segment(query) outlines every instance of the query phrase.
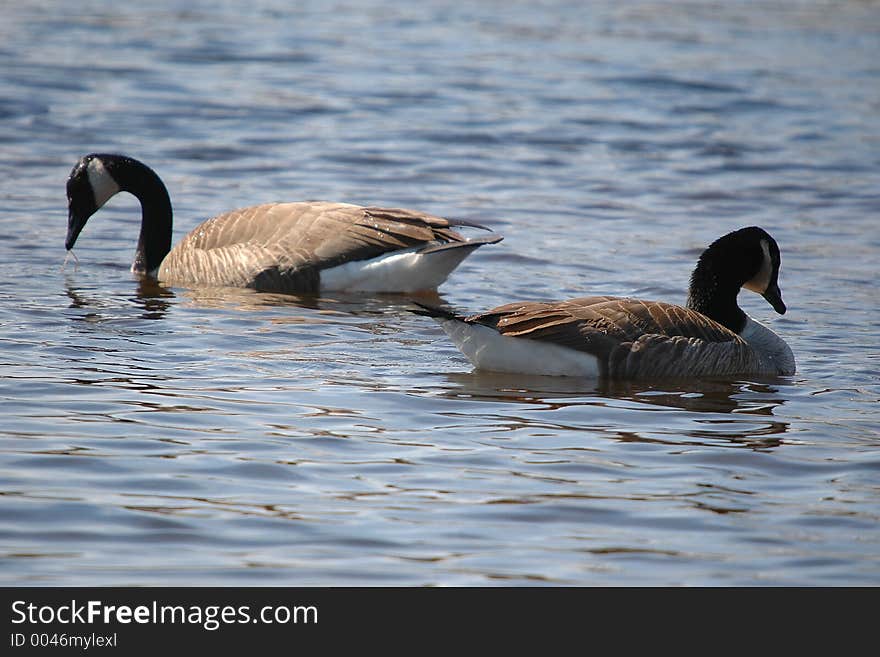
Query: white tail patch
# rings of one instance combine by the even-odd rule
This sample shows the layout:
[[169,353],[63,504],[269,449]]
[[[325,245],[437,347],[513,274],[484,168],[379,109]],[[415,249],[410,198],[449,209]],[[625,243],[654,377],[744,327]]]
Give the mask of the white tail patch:
[[504,336],[490,327],[451,319],[436,319],[450,338],[477,369],[497,372],[593,378],[599,378],[599,360],[593,355],[539,340]]
[[412,292],[434,289],[443,283],[449,275],[474,249],[465,247],[445,249],[428,253],[419,253],[419,247],[390,253],[368,260],[350,262],[320,271],[320,290],[329,290],[342,291],[346,290],[396,292]]

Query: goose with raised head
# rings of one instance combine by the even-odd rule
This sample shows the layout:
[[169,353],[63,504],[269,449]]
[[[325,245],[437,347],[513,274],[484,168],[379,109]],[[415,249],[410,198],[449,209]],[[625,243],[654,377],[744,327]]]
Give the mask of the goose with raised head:
[[126,191],[138,198],[143,212],[132,272],[152,277],[167,285],[251,287],[261,291],[288,293],[312,293],[329,290],[349,290],[400,293],[435,289],[476,248],[502,240],[497,233],[468,240],[454,228],[464,226],[486,229],[480,225],[406,209],[357,206],[352,204],[317,201],[261,204],[224,213],[202,222],[172,249],[172,206],[166,187],[157,174],[142,162],[123,155],[94,153],[81,158],[72,171],[67,182],[69,214],[66,247],[70,252],[89,218],[118,192]]
[[742,287],[762,295],[780,315],[786,311],[778,284],[780,252],[776,241],[762,228],[750,227],[731,232],[712,243],[701,255],[691,277],[687,307],[662,302],[607,296],[584,297],[558,302],[524,302],[507,304],[467,317],[445,309],[421,304],[414,312],[434,318],[477,369],[502,372],[617,379],[672,378],[737,375],[794,375],[796,363],[791,348],[772,330],[751,318],[738,306],[737,297]]

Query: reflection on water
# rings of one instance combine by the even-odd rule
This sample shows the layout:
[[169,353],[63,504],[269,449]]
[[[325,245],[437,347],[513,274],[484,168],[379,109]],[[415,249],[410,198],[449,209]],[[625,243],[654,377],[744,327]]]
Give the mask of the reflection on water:
[[174,299],[175,295],[170,289],[164,287],[153,280],[149,279],[143,279],[138,282],[138,287],[135,302],[141,306],[145,312],[140,316],[144,319],[162,319],[169,309],[171,304],[169,300]]
[[[449,384],[434,392],[440,396],[516,405],[536,412],[531,417],[547,429],[548,416],[579,418],[575,424],[552,423],[554,431],[585,431],[610,433],[628,441],[663,442],[667,444],[699,442],[721,439],[757,448],[778,447],[790,423],[771,419],[775,409],[786,401],[777,388],[767,384],[741,381],[703,380],[696,382],[643,381],[637,382],[595,381],[564,377],[526,377],[474,371],[468,374],[446,374]],[[685,411],[692,426],[684,431],[678,422],[670,432],[651,424],[650,435],[632,431],[615,433],[612,425],[592,424],[592,418],[603,409],[626,409],[647,412],[653,405],[671,411]],[[524,426],[530,425],[530,419],[520,415],[517,419]],[[503,425],[505,417],[494,415],[494,420]],[[756,416],[769,416],[761,422]],[[486,409],[481,407],[480,413],[485,417]],[[658,441],[657,435],[667,436]],[[733,419],[727,414],[738,414]]]
[[487,372],[475,370],[466,374],[447,374],[446,379],[457,388],[447,391],[452,395],[466,395],[486,401],[501,400],[529,403],[549,398],[581,397],[585,395],[597,395],[611,399],[626,399],[639,403],[654,404],[698,412],[734,413],[739,412],[772,414],[773,408],[784,401],[777,388],[771,384],[718,379],[702,379],[698,381],[685,381],[665,380],[618,381],[583,379],[568,377],[529,376]]
[[[174,292],[153,280],[145,278],[137,281],[135,296],[130,300],[144,311],[139,315],[143,319],[160,319],[164,318],[171,305],[169,301],[175,298]],[[69,307],[73,309],[99,309],[107,306],[107,301],[95,293],[91,293],[87,290],[77,289],[76,284],[72,279],[67,279],[65,286],[65,291],[71,302]],[[75,319],[85,319],[94,320],[101,317],[99,313],[90,313],[85,315],[77,315]]]

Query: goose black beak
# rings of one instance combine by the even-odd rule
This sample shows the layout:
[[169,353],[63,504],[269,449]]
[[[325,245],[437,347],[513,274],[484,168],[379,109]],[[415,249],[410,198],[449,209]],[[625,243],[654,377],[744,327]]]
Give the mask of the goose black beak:
[[68,227],[65,243],[65,247],[67,251],[71,250],[75,244],[80,233],[88,220],[88,216],[75,212],[72,208],[69,210]]
[[762,295],[765,299],[774,309],[778,314],[785,314],[787,309],[785,304],[782,299],[781,292],[776,281],[773,281],[767,288]]

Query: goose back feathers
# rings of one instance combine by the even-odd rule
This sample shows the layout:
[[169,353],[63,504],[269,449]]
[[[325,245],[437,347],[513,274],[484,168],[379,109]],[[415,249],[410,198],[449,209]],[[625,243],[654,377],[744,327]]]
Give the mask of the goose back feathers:
[[[295,202],[264,204],[228,212],[208,220],[185,237],[163,260],[157,277],[168,284],[241,286],[270,291],[294,293],[315,292],[319,289],[365,289],[377,291],[403,291],[437,287],[460,261],[479,246],[500,241],[496,235],[468,240],[453,228],[455,221],[405,209],[373,208],[333,202]],[[357,281],[336,276],[333,270],[345,264],[371,261],[386,254],[409,257],[409,276],[418,278],[419,265],[427,265],[429,279],[412,287],[418,280],[404,277],[374,288],[369,280]],[[441,262],[439,269],[432,268],[431,260]],[[326,280],[340,281],[340,285],[328,285]]]

